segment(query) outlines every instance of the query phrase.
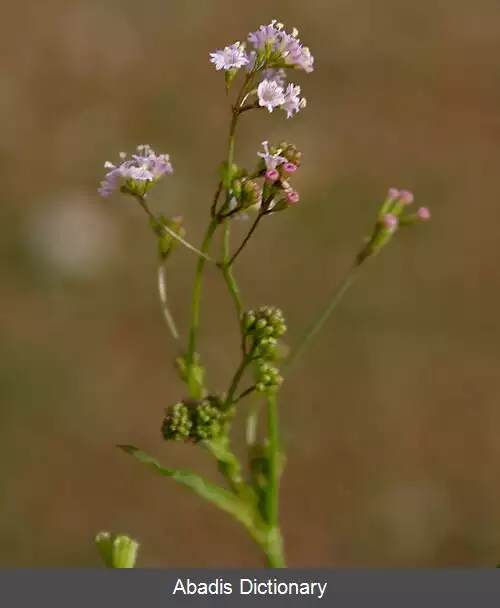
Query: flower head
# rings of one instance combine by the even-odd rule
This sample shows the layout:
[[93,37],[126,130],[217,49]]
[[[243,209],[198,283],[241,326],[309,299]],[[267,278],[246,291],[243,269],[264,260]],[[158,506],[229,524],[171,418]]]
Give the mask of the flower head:
[[306,106],[306,98],[300,98],[299,96],[301,89],[299,85],[294,85],[290,83],[287,87],[284,96],[284,101],[281,107],[287,112],[287,118],[290,118],[295,113]]
[[224,69],[225,70],[238,69],[248,64],[250,60],[246,54],[244,44],[237,42],[229,46],[226,46],[223,50],[219,50],[210,54],[211,57],[210,62],[216,65],[216,70]]
[[282,150],[280,149],[271,153],[269,147],[268,140],[261,143],[265,151],[263,153],[259,152],[258,154],[263,160],[267,171],[275,170],[279,165],[284,164],[288,162],[288,158],[281,156]]
[[113,191],[118,190],[123,187],[127,187],[133,194],[144,196],[150,185],[156,182],[165,175],[174,172],[168,155],[164,154],[156,155],[149,145],[139,145],[137,148],[137,154],[133,154],[130,160],[126,160],[126,154],[122,152],[120,155],[122,162],[116,166],[112,163],[108,161],[104,164],[105,169],[109,169],[99,189],[99,193],[105,197],[109,196]]
[[417,212],[417,216],[422,220],[426,220],[430,219],[431,215],[429,209],[425,207],[420,207]]
[[291,162],[288,162],[283,165],[283,171],[287,174],[294,174],[297,169],[297,165]]
[[258,30],[249,34],[248,39],[254,46],[257,51],[262,50],[266,47],[273,47],[278,42],[278,38],[283,27],[283,24],[278,24],[276,20],[272,20],[270,25],[260,26]]
[[394,201],[398,200],[401,196],[401,192],[399,189],[395,188],[390,188],[388,191],[388,198],[389,200]]
[[249,34],[248,39],[250,43],[254,46],[256,54],[262,59],[262,65],[286,67],[290,67],[303,70],[307,72],[313,72],[314,59],[311,54],[309,48],[302,45],[298,37],[298,31],[294,28],[291,33],[286,32],[283,25],[274,20],[268,25],[262,26],[256,31]]
[[269,112],[272,112],[274,108],[282,106],[285,102],[285,95],[283,87],[278,84],[275,80],[268,80],[264,79],[258,86],[257,93],[260,106],[267,108]]
[[270,182],[275,182],[279,179],[280,175],[278,171],[275,169],[269,169],[265,174],[265,179]]
[[412,203],[414,199],[414,197],[412,193],[408,191],[400,191],[399,195],[399,199],[402,204],[404,205],[408,205]]

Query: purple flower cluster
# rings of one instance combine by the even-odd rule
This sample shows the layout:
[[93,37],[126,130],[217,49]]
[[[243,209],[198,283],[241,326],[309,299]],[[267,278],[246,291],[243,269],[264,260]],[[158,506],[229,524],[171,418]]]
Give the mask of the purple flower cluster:
[[261,74],[262,79],[256,90],[258,105],[265,108],[271,113],[275,108],[282,108],[289,118],[306,106],[306,100],[300,97],[300,87],[291,83],[287,84],[285,69],[290,68],[304,71],[308,73],[314,71],[314,59],[310,52],[309,48],[302,45],[298,37],[298,32],[295,28],[290,34],[285,31],[283,25],[274,20],[268,25],[262,26],[256,31],[248,34],[248,42],[254,47],[248,53],[245,49],[245,43],[237,42],[223,49],[210,54],[210,61],[215,64],[216,70],[225,70],[233,73],[244,66],[252,74]]
[[256,31],[249,34],[248,41],[253,45],[254,49],[250,54],[254,56],[255,64],[264,67],[265,62],[269,68],[275,66],[296,68],[311,73],[314,69],[314,59],[310,52],[309,48],[303,46],[298,38],[298,30],[294,28],[291,34],[286,32],[283,25],[274,20],[268,25],[262,26]]
[[264,176],[267,183],[271,185],[271,192],[277,195],[267,207],[271,210],[276,210],[288,207],[289,205],[297,203],[300,199],[299,193],[291,187],[289,180],[299,167],[285,155],[286,151],[282,148],[278,148],[271,151],[269,147],[269,142],[265,141],[262,144],[264,151],[257,154],[261,158],[265,168],[265,172]]
[[122,152],[120,155],[121,163],[116,166],[112,163],[108,161],[103,166],[109,170],[106,174],[99,189],[99,194],[104,197],[108,196],[114,191],[119,190],[125,187],[134,195],[144,196],[151,185],[156,182],[164,176],[173,172],[173,169],[168,155],[164,154],[157,155],[149,145],[139,145],[137,148],[137,154],[133,154],[129,160],[126,160],[126,154]]

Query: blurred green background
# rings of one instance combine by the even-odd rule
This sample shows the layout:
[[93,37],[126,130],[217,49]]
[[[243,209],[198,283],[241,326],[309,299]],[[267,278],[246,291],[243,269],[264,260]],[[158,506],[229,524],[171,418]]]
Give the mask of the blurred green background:
[[[500,12],[498,0],[420,0],[322,0],[251,3],[218,1],[27,0],[4,5],[0,61],[1,248],[0,383],[0,566],[99,566],[91,537],[101,529],[128,533],[141,541],[140,566],[259,566],[261,556],[235,523],[173,483],[157,477],[113,448],[117,443],[134,443],[172,466],[187,466],[212,475],[212,463],[191,447],[163,443],[159,432],[164,408],[183,396],[183,388],[171,366],[176,350],[163,323],[156,292],[155,245],[144,215],[128,198],[99,199],[96,193],[105,162],[143,142],[170,154],[176,172],[151,195],[154,210],[185,217],[190,241],[200,243],[220,162],[225,154],[228,113],[222,78],[208,62],[207,55],[275,18],[298,30],[316,58],[316,72],[298,78],[309,107],[288,122],[283,113],[245,115],[237,144],[237,161],[252,160],[263,139],[292,141],[304,152],[297,184],[303,198],[295,209],[266,220],[235,269],[248,307],[269,303],[284,309],[292,344],[326,300],[373,223],[378,204],[390,186],[409,189],[433,213],[433,221],[398,238],[361,276],[307,356],[282,388],[281,413],[288,462],[283,484],[283,523],[290,566],[491,566],[500,561],[500,349],[498,244],[500,133]],[[223,389],[234,368],[237,345],[231,304],[216,270],[206,271],[200,344],[213,389]],[[196,257],[182,250],[172,260],[170,279],[173,314],[185,333]],[[244,234],[239,223],[234,242]]]

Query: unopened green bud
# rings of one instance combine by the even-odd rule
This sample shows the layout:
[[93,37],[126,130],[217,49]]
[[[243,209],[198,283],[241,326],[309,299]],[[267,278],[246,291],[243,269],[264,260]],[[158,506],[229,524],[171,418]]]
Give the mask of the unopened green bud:
[[258,330],[266,328],[268,322],[267,321],[265,318],[260,318],[256,323],[256,329],[258,329]]
[[248,332],[252,329],[256,321],[256,317],[254,313],[251,311],[249,312],[244,313],[242,321],[244,329]]
[[253,181],[248,179],[244,179],[243,182],[241,194],[241,203],[243,209],[247,209],[254,206],[260,201],[261,197],[261,191],[260,187],[257,183]]
[[301,158],[301,153],[295,145],[286,142],[282,142],[276,149],[282,149],[280,155],[286,158],[291,163],[292,163],[298,167],[300,166]]
[[232,189],[235,196],[238,200],[241,198],[242,190],[242,184],[241,180],[238,179],[233,181],[232,185]]
[[96,535],[95,540],[96,545],[107,567],[112,568],[134,568],[136,562],[137,554],[139,547],[139,543],[126,535],[119,535],[113,536],[106,532],[102,532]]

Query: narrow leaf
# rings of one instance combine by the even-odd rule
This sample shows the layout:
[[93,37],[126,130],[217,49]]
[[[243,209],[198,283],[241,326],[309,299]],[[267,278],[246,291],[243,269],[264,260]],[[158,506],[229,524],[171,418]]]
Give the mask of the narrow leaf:
[[130,455],[140,462],[146,465],[154,471],[165,477],[170,477],[182,485],[190,489],[202,498],[218,507],[222,510],[228,513],[250,530],[254,530],[254,523],[255,513],[253,507],[236,496],[226,489],[206,480],[200,476],[188,470],[180,469],[172,469],[164,467],[157,461],[142,451],[130,445],[119,445],[118,448]]

